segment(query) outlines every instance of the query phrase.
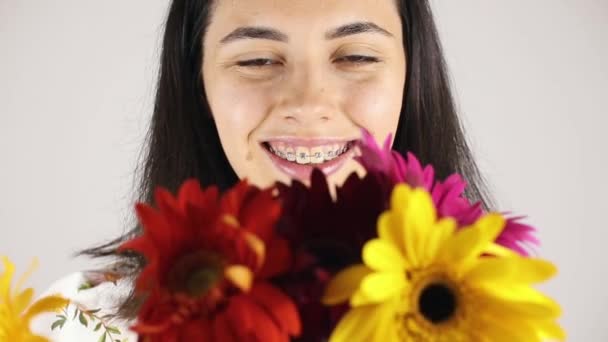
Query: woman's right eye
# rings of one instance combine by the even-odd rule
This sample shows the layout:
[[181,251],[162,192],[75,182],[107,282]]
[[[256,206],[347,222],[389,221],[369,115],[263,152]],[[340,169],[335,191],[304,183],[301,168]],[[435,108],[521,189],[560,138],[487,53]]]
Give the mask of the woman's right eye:
[[263,58],[254,58],[256,59],[252,59],[240,61],[237,62],[237,65],[243,67],[263,67],[272,65],[280,63],[271,59]]

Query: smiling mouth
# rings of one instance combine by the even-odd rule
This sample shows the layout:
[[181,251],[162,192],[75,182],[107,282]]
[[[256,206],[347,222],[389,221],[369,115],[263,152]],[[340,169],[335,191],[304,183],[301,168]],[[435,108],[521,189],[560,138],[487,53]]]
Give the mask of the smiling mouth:
[[269,156],[275,167],[292,178],[297,178],[303,180],[307,180],[315,167],[319,169],[326,175],[329,175],[337,171],[349,158],[353,153],[356,140],[328,141],[310,142],[312,141],[292,141],[277,140],[261,142],[262,146]]

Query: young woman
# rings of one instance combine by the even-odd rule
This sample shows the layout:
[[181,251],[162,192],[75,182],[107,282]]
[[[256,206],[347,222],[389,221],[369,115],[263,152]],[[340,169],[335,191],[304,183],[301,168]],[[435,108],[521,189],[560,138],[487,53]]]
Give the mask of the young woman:
[[[216,184],[225,190],[242,177],[259,186],[268,186],[277,181],[289,182],[293,178],[306,180],[314,166],[327,173],[330,184],[339,186],[351,172],[362,172],[353,159],[352,143],[359,138],[361,128],[366,128],[380,143],[389,133],[394,135],[393,149],[403,152],[412,151],[425,163],[433,163],[440,179],[454,172],[462,173],[469,183],[469,199],[488,204],[478,172],[464,137],[454,106],[440,44],[428,2],[424,0],[173,0],[166,21],[155,105],[147,142],[139,189],[141,201],[152,202],[152,190],[159,185],[174,190],[187,178],[196,177],[205,185]],[[127,234],[105,245],[87,250],[83,254],[95,257],[113,257],[120,261],[106,271],[75,274],[57,283],[49,292],[60,292],[80,304],[80,309],[102,309],[97,315],[119,311],[113,324],[123,331],[120,335],[113,333],[112,338],[134,338],[125,332],[138,304],[128,296],[132,278],[142,266],[138,256],[117,254],[114,249],[122,241],[139,233],[138,227]],[[87,340],[99,337],[105,328],[97,330],[68,320],[61,329],[56,326],[51,335],[57,340]],[[52,317],[36,325],[50,331]]]

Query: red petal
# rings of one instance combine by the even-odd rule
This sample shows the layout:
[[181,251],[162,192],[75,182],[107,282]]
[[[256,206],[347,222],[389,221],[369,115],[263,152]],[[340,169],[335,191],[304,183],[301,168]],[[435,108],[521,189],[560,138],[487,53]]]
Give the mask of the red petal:
[[151,207],[145,204],[138,203],[136,206],[136,212],[143,229],[143,235],[151,240],[158,250],[163,251],[167,251],[170,249],[171,233],[170,227],[162,214]]
[[174,198],[172,194],[163,188],[156,188],[155,193],[156,203],[166,222],[169,227],[170,232],[166,233],[172,238],[171,242],[180,241],[188,237],[184,235],[188,233],[189,222],[185,211],[181,210],[180,206],[178,203],[178,199]]
[[293,301],[279,290],[268,283],[256,283],[249,293],[252,299],[266,310],[271,316],[279,327],[291,336],[298,336],[301,332],[301,323],[297,309]]
[[213,341],[213,335],[212,326],[210,322],[204,318],[200,320],[193,320],[186,323],[184,327],[180,327],[181,332],[180,341],[203,341],[201,342]]
[[239,219],[246,228],[251,232],[259,236],[262,240],[266,242],[270,240],[274,232],[274,226],[280,215],[281,211],[281,207],[278,201],[274,198],[270,189],[269,190],[261,191],[247,201],[241,210]]
[[187,204],[194,202],[201,199],[203,195],[198,179],[192,178],[183,182],[178,191],[177,201],[180,211],[184,212]]
[[224,312],[218,314],[213,322],[213,333],[214,341],[231,342],[239,342],[239,340],[234,333],[231,326],[226,313]]
[[239,182],[232,188],[227,191],[223,196],[221,200],[221,209],[222,213],[230,215],[237,217],[240,210],[241,205],[246,194],[249,190],[249,184],[245,180]]
[[276,238],[266,245],[266,253],[264,265],[258,273],[257,278],[262,279],[266,279],[271,278],[284,272],[290,268],[293,263],[292,257],[288,242],[284,239],[280,238]]
[[287,335],[282,333],[279,328],[263,309],[245,295],[241,295],[233,298],[229,307],[226,312],[229,321],[233,331],[240,341],[284,342]]

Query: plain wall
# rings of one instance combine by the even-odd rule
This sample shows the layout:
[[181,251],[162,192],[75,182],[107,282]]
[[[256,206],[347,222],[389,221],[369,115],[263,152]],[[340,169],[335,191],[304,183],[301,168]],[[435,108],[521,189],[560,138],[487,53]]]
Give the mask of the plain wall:
[[[563,322],[571,341],[608,341],[608,264],[607,257],[608,225],[602,215],[608,213],[607,159],[608,67],[608,6],[607,0],[434,0],[436,15],[455,89],[455,93],[474,151],[499,203],[499,209],[528,215],[528,222],[538,226],[543,244],[537,253],[557,264],[561,273],[542,288],[563,305]],[[77,250],[116,236],[127,226],[133,202],[133,173],[151,111],[158,60],[158,46],[168,0],[93,1],[89,0],[0,0],[0,254],[9,255],[23,272],[33,256],[39,257],[41,266],[28,282],[40,291],[56,279],[71,272],[93,267],[89,261],[70,257]]]

